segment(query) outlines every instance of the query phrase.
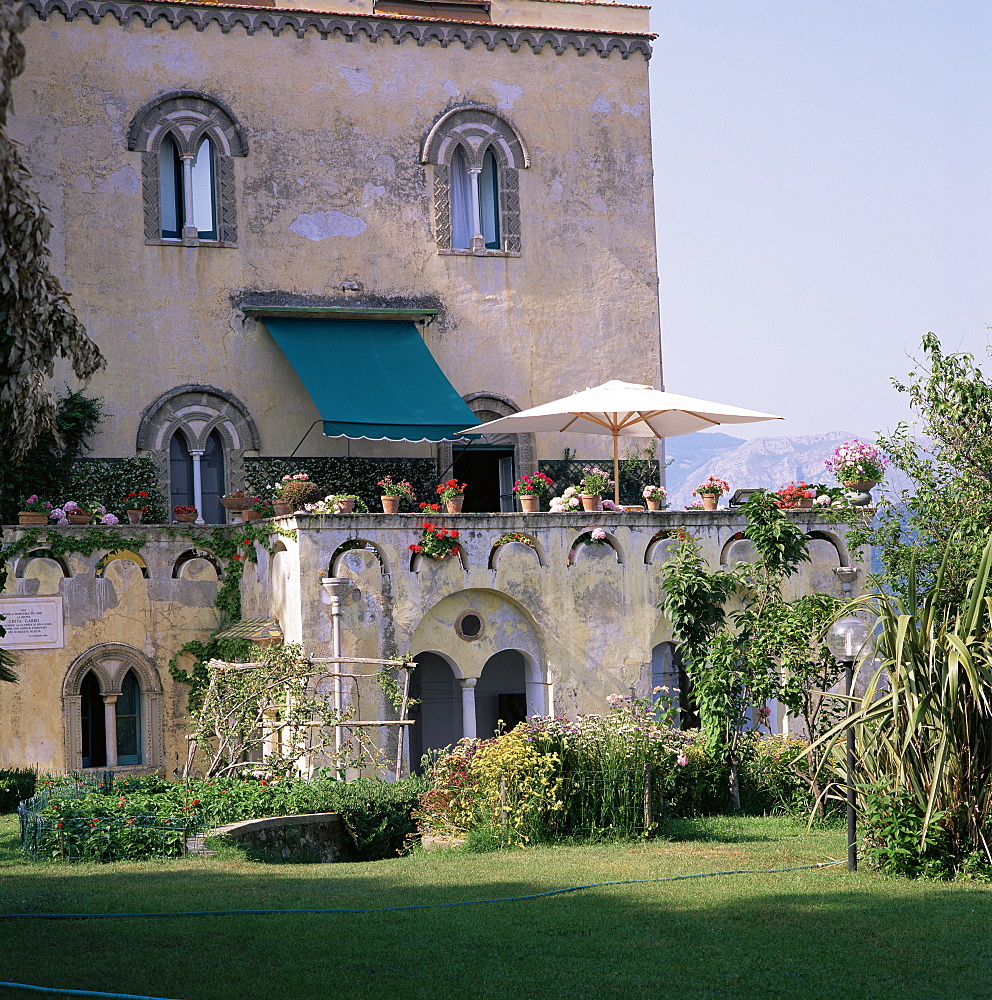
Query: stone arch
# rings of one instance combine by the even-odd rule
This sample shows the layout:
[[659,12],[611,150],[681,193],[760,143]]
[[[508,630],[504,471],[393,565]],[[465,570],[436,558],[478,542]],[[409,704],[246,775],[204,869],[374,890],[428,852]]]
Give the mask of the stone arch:
[[[567,559],[567,566],[575,565],[582,547],[588,544],[593,528],[577,536],[570,547]],[[602,544],[606,545],[613,549],[618,564],[625,565],[621,546],[618,540],[613,534],[606,532]]]
[[[81,710],[83,681],[89,673],[96,679],[102,699],[110,707],[121,694],[125,677],[130,671],[138,682],[141,720],[140,744],[142,766],[156,768],[164,765],[163,687],[157,667],[145,654],[127,644],[111,642],[92,647],[72,662],[63,679],[62,692],[65,761],[67,769],[82,768],[82,717]],[[112,736],[108,735],[108,767],[113,767],[116,760],[116,745],[112,746]],[[108,710],[107,719],[112,718],[113,712]]]
[[663,529],[655,533],[650,539],[645,549],[644,560],[645,565],[650,565],[657,561],[659,552],[668,547],[668,544],[678,538],[678,531],[671,529]]
[[203,550],[191,549],[180,554],[174,563],[171,575],[172,579],[182,579],[194,561],[204,561],[213,567],[218,581],[223,578],[223,570],[219,560],[212,554]]
[[835,551],[839,567],[846,567],[850,565],[850,560],[840,539],[832,533],[820,530],[815,530],[807,533],[806,536],[809,541],[822,541],[828,543]]
[[[531,433],[481,435],[477,443],[489,446],[501,446],[513,449],[514,468],[516,477],[526,474],[532,474],[537,471],[535,436]],[[475,413],[479,423],[487,422],[519,412],[520,408],[510,397],[491,391],[467,393],[463,398],[471,410]],[[443,470],[451,469],[453,462],[453,446],[451,442],[441,442],[438,446],[438,456],[439,468]]]
[[[459,544],[453,556],[450,556],[441,561],[438,565],[449,563],[454,559],[457,560],[463,571],[467,572],[469,569],[469,564],[467,552],[464,544],[459,540]],[[436,560],[425,557],[422,553],[416,552],[411,552],[411,556],[409,568],[411,572],[419,574],[426,564],[436,563]]]
[[205,452],[210,434],[216,432],[223,446],[223,476],[227,491],[232,492],[245,486],[244,459],[246,452],[259,450],[260,444],[259,432],[245,405],[233,394],[209,385],[187,384],[168,390],[151,403],[142,414],[136,438],[136,450],[150,454],[159,472],[160,484],[167,496],[171,496],[170,463],[169,447],[173,434],[181,432],[191,452]]
[[95,578],[104,578],[108,566],[113,562],[119,560],[126,560],[137,566],[145,580],[149,577],[147,562],[138,553],[128,550],[116,550],[108,553],[99,560],[95,567]]
[[500,219],[500,249],[487,250],[480,244],[474,244],[471,250],[460,249],[455,252],[520,255],[520,221],[519,171],[530,166],[530,155],[523,137],[509,119],[495,108],[481,104],[468,103],[458,105],[441,114],[427,131],[421,146],[420,161],[433,171],[435,237],[440,251],[453,252],[450,173],[452,158],[456,149],[462,149],[470,170],[481,170],[486,153],[491,150],[498,164],[499,215]]
[[745,532],[738,531],[729,538],[723,546],[720,553],[720,566],[727,566],[737,562],[749,562],[753,560],[749,557],[754,555],[753,543],[749,540]]
[[[147,243],[163,244],[160,196],[159,148],[167,135],[172,137],[181,155],[193,155],[204,135],[210,139],[215,152],[214,192],[217,220],[216,244],[236,246],[237,226],[233,157],[248,155],[248,143],[246,134],[230,108],[221,100],[199,91],[189,90],[172,90],[160,95],[144,105],[132,120],[127,139],[128,150],[141,152],[145,239]],[[200,242],[195,232],[183,234],[182,244],[196,246]]]
[[385,552],[378,544],[370,540],[362,538],[348,540],[337,547],[332,554],[328,566],[328,577],[337,577],[341,575],[339,571],[342,558],[350,551],[366,551],[371,553],[378,562],[382,575],[385,576],[389,574],[388,564]]
[[[513,532],[524,536],[529,539],[529,543],[520,543],[534,552],[540,567],[547,567],[548,563],[547,555],[543,544],[533,534],[522,532]],[[513,541],[502,542],[498,540],[491,548],[487,566],[491,571],[496,571],[503,549],[509,544],[513,544]]]
[[31,562],[37,559],[43,559],[55,563],[61,570],[63,577],[68,578],[72,577],[67,561],[63,557],[57,556],[49,549],[37,549],[24,554],[21,558],[17,560],[14,569],[14,578],[23,580],[26,570]]

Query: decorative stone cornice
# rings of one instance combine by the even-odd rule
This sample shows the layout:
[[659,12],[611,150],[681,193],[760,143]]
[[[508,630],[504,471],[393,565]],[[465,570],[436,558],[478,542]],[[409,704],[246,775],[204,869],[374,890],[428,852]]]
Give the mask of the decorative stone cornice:
[[95,25],[108,15],[124,26],[137,19],[149,27],[159,20],[166,20],[174,30],[189,22],[200,32],[215,23],[224,34],[239,26],[252,36],[264,28],[277,36],[287,30],[302,39],[310,30],[318,33],[322,39],[337,34],[352,42],[363,35],[371,42],[390,38],[396,45],[411,40],[421,47],[433,41],[443,47],[458,43],[468,49],[481,44],[491,51],[503,44],[514,52],[527,45],[537,55],[548,45],[560,56],[571,46],[579,56],[594,52],[604,59],[617,50],[624,60],[637,52],[649,60],[651,52],[649,36],[560,29],[445,22],[429,19],[387,17],[366,15],[356,16],[273,8],[228,7],[179,3],[123,2],[116,0],[26,0],[26,5],[43,21],[57,11],[68,21],[87,16]]

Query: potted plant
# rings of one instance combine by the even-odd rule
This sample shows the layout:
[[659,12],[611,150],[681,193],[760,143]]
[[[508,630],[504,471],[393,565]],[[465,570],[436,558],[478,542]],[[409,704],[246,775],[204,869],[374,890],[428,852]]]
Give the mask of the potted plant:
[[355,505],[359,498],[355,495],[349,494],[336,494],[325,499],[332,504],[335,513],[342,514],[349,514],[354,512]]
[[785,509],[798,508],[811,508],[817,495],[816,489],[803,481],[798,482],[792,481],[786,486],[777,491],[775,503],[777,507]]
[[175,520],[180,523],[194,523],[198,515],[198,510],[194,506],[186,505],[175,505],[172,510]]
[[464,491],[467,487],[466,483],[459,484],[456,479],[451,479],[436,486],[436,492],[445,506],[446,512],[450,514],[461,513],[464,501]]
[[231,493],[226,494],[220,498],[220,502],[225,509],[235,514],[240,514],[250,503],[253,498],[244,489],[239,489]]
[[242,511],[242,519],[246,522],[276,516],[272,502],[269,498],[253,497],[248,507]]
[[659,485],[655,485],[649,484],[643,488],[642,495],[650,511],[658,511],[667,506],[667,491]]
[[406,480],[394,481],[392,475],[388,475],[377,483],[381,488],[381,500],[384,513],[398,513],[400,501],[403,497],[415,503],[416,499],[412,484]]
[[143,514],[148,511],[148,505],[145,501],[147,500],[149,495],[147,491],[131,491],[122,498],[120,503],[127,513],[129,523],[133,525],[140,524]]
[[[294,491],[290,490],[289,496],[284,495],[286,488],[291,484],[306,483],[314,487],[315,493],[311,499],[307,499],[304,503],[315,503],[320,499],[319,495],[321,491],[310,481],[308,473],[296,473],[285,475],[270,487],[270,491],[275,514],[284,515],[293,513],[299,507],[294,507]],[[310,497],[310,493],[305,491],[306,496]]]
[[40,500],[35,493],[20,502],[18,516],[20,525],[29,526],[47,525],[52,507],[51,503]]
[[585,511],[602,511],[601,494],[614,484],[607,474],[597,466],[585,466],[584,470],[585,474],[581,480],[578,489],[581,502]]
[[411,551],[431,559],[441,561],[456,553],[459,548],[459,531],[452,529],[445,529],[430,522],[423,522],[420,542],[409,545]]
[[561,496],[552,498],[549,507],[551,513],[569,513],[577,510],[583,506],[579,496],[579,492],[577,488],[573,486],[569,486],[562,492]]
[[711,475],[701,484],[694,489],[692,495],[700,497],[704,510],[713,511],[717,509],[719,497],[724,493],[729,491],[728,482]]
[[534,513],[540,511],[540,498],[552,488],[553,482],[546,474],[538,472],[533,475],[523,475],[513,484],[513,492],[520,502],[522,511],[526,513]]
[[67,501],[59,508],[53,508],[48,516],[58,524],[88,525],[94,522],[105,525],[114,525],[120,523],[114,515],[107,513],[106,507],[98,501],[85,501],[81,503],[73,501]]
[[850,499],[856,506],[863,506],[871,503],[870,490],[884,478],[884,470],[889,461],[878,447],[855,439],[837,447],[830,458],[824,464],[851,493]]
[[[298,474],[287,481],[284,479],[278,498],[274,496],[270,504],[269,513],[262,516],[284,515],[303,509],[308,505],[318,503],[323,497],[323,492],[317,484],[309,480],[306,474]],[[274,507],[276,502],[280,504],[279,508]]]

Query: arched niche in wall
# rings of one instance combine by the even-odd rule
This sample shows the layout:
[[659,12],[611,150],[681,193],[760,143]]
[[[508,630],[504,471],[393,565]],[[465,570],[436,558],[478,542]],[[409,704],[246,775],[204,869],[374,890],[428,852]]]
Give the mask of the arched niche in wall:
[[720,556],[720,564],[724,567],[733,566],[741,562],[754,562],[756,558],[756,551],[753,544],[747,537],[744,532],[737,532],[727,540],[722,549]]
[[220,581],[223,577],[223,572],[220,563],[212,553],[196,549],[190,549],[180,554],[174,563],[171,575],[173,579],[181,579],[201,581]]
[[[624,562],[621,545],[615,536],[604,529],[591,529],[582,533],[574,540],[570,548],[567,560],[567,565],[571,566],[582,560],[594,555],[599,556],[604,549],[612,549],[618,564],[623,566]],[[593,531],[603,530],[604,536],[600,541],[593,538]]]
[[644,561],[646,565],[662,562],[668,558],[676,546],[678,539],[678,531],[673,529],[663,529],[654,533],[649,540],[645,550]]
[[512,532],[508,535],[520,537],[510,537],[502,536],[496,540],[491,549],[488,562],[489,569],[495,571],[505,551],[514,549],[519,553],[528,550],[532,553],[531,560],[536,559],[538,566],[545,568],[548,564],[547,555],[541,542],[532,534],[521,532]]
[[71,573],[67,561],[62,557],[58,557],[49,549],[38,549],[27,553],[17,560],[14,569],[14,577],[20,579],[25,578],[26,572],[33,561],[38,560],[47,560],[56,566],[64,578],[71,578]]
[[148,453],[158,467],[161,486],[168,497],[180,496],[193,489],[191,472],[189,486],[179,483],[184,468],[194,462],[201,465],[201,502],[199,508],[209,501],[212,510],[200,513],[212,514],[211,523],[223,523],[226,518],[216,494],[245,488],[244,457],[248,451],[258,451],[260,444],[258,430],[246,407],[232,394],[211,386],[188,384],[174,388],[158,397],[142,414],[136,439],[137,451]]
[[121,643],[104,643],[88,650],[71,664],[63,680],[62,695],[66,768],[72,770],[87,766],[112,768],[116,766],[139,765],[151,768],[162,767],[164,759],[163,689],[159,673],[154,663],[136,648]]
[[[328,572],[329,577],[350,576],[348,569],[352,572],[363,572],[365,568],[370,568],[372,562],[376,563],[382,575],[389,575],[388,564],[384,550],[377,544],[371,540],[360,538],[355,538],[343,542],[334,550],[329,561]],[[349,562],[356,559],[361,562],[353,568],[348,566]]]
[[105,578],[108,567],[113,563],[122,560],[129,562],[138,568],[142,577],[147,579],[149,575],[147,563],[138,553],[128,550],[115,550],[102,557],[97,563],[95,569],[95,577],[100,578]]

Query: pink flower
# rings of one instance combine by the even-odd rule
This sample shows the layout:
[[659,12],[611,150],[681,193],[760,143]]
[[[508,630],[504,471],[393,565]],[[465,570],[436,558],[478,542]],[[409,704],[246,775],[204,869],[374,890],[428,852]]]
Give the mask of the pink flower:
[[688,765],[689,761],[685,753],[680,753],[676,761],[677,766],[684,767]]
[[593,529],[590,534],[591,539],[598,542],[605,541],[607,536],[604,529],[598,527]]

